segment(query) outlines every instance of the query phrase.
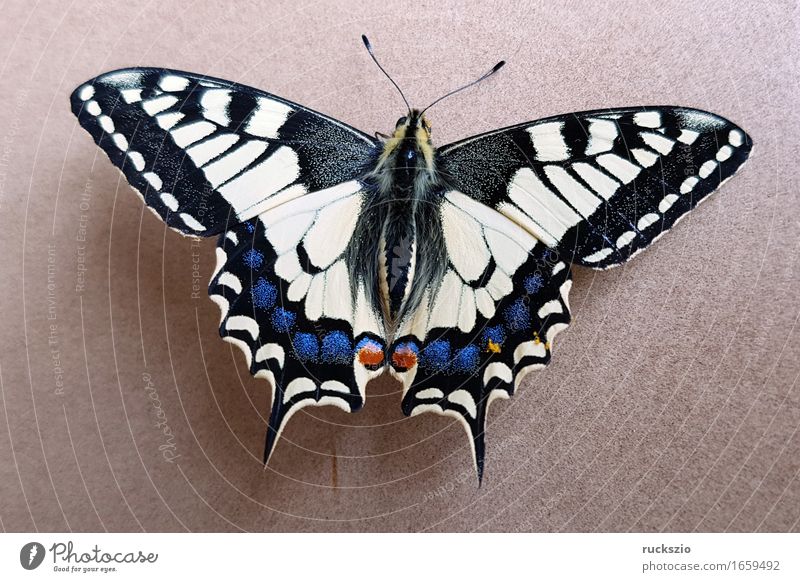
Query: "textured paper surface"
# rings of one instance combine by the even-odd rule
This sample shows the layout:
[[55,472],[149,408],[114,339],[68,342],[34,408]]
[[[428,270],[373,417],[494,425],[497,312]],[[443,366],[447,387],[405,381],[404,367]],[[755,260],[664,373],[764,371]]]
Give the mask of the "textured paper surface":
[[[194,531],[198,530],[357,531],[389,530],[598,531],[783,531],[800,529],[800,366],[798,245],[797,14],[790,4],[573,2],[559,9],[538,4],[426,2],[406,6],[366,3],[256,3],[92,2],[74,4],[6,2],[0,24],[0,229],[4,261],[0,281],[2,413],[0,417],[0,526],[6,530]],[[250,377],[241,354],[217,336],[218,311],[204,290],[214,264],[214,242],[184,240],[155,219],[70,114],[67,95],[78,84],[106,70],[141,64],[205,73],[259,87],[310,106],[370,132],[391,130],[403,104],[361,46],[361,33],[369,35],[380,58],[415,105],[424,105],[505,57],[509,65],[489,82],[438,105],[429,115],[438,145],[493,128],[564,112],[640,104],[686,105],[714,111],[739,124],[754,137],[754,153],[741,173],[654,246],[624,267],[602,273],[577,269],[572,294],[574,324],[558,338],[550,368],[528,377],[514,399],[494,404],[489,418],[486,477],[477,490],[466,438],[454,420],[431,415],[404,418],[397,385],[388,380],[371,385],[364,410],[352,416],[335,409],[307,409],[293,418],[266,471],[261,462],[269,394],[265,382]]]

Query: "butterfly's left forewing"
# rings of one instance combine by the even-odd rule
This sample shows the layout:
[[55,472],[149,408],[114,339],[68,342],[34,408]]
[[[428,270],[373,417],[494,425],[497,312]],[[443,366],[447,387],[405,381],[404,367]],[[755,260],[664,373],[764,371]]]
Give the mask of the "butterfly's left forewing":
[[171,227],[185,234],[212,236],[226,229],[229,225],[248,220],[261,212],[309,192],[322,190],[362,176],[373,155],[376,140],[343,123],[282,98],[233,82],[167,69],[135,68],[108,72],[78,87],[71,96],[72,110],[82,125],[142,196],[145,204]]

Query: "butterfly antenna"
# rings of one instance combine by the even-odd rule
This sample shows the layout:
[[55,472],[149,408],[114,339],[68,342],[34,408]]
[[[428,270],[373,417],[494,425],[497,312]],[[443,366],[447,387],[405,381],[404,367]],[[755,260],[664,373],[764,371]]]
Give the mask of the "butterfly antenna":
[[437,99],[432,103],[423,109],[420,115],[421,115],[433,106],[443,100],[457,93],[473,86],[490,77],[504,66],[507,63],[503,60],[496,64],[493,68],[475,80],[463,86],[452,91]]
[[405,96],[402,91],[398,85],[391,77],[381,65],[375,56],[370,42],[366,36],[362,34],[362,40],[370,55],[373,60],[378,67],[396,88],[400,94],[408,109],[409,113],[411,112],[411,108]]

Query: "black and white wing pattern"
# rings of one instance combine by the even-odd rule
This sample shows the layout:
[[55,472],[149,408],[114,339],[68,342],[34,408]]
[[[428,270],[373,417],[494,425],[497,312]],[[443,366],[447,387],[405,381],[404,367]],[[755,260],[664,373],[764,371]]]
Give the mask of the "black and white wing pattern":
[[184,72],[152,68],[135,68],[108,72],[78,87],[71,96],[71,107],[78,120],[142,196],[145,203],[171,227],[187,235],[213,236],[236,223],[246,221],[262,212],[305,193],[326,189],[363,175],[377,145],[374,139],[350,126],[286,100],[243,85]]
[[265,458],[269,456],[286,422],[297,410],[310,405],[333,405],[351,412],[363,407],[365,384],[385,367],[382,319],[363,298],[363,282],[351,282],[344,254],[363,203],[364,185],[360,180],[376,154],[376,142],[370,137],[338,121],[281,98],[230,82],[172,70],[137,68],[107,73],[78,87],[71,97],[72,109],[82,125],[142,196],[146,205],[174,229],[184,234],[207,236],[218,234],[217,267],[208,291],[222,311],[220,335],[243,350],[252,374],[269,381],[273,394]]
[[[467,428],[479,477],[483,474],[485,422],[491,401],[511,396],[526,373],[549,363],[554,336],[570,323],[571,263],[602,269],[622,263],[654,241],[737,170],[750,154],[751,140],[739,127],[716,115],[688,108],[648,107],[587,112],[555,117],[491,132],[446,146],[436,153],[437,176],[426,195],[441,202],[428,219],[441,224],[444,264],[442,279],[422,290],[420,306],[388,331],[381,306],[376,305],[374,272],[357,263],[365,234],[363,224],[379,223],[373,172],[384,149],[375,139],[338,121],[281,98],[231,82],[171,70],[140,68],[110,72],[78,87],[71,97],[72,108],[82,125],[139,192],[147,206],[176,231],[193,235],[218,235],[217,264],[208,292],[221,309],[220,334],[243,350],[252,374],[269,381],[273,394],[265,454],[268,459],[288,419],[305,406],[332,405],[353,412],[363,407],[366,384],[386,368],[403,383],[403,411],[410,415],[430,411],[455,417]],[[426,239],[417,249],[433,249]]]
[[383,372],[385,365],[385,347],[383,321],[365,296],[366,281],[351,281],[346,251],[364,204],[365,190],[359,181],[353,180],[287,202],[221,234],[217,249],[217,267],[209,287],[210,296],[220,307],[222,314],[220,332],[224,339],[240,347],[245,353],[251,373],[269,381],[273,391],[265,454],[267,461],[285,424],[294,413],[306,406],[334,405],[348,412],[357,411],[363,406],[367,382]]
[[560,257],[557,249],[549,248],[530,233],[497,211],[458,191],[444,192],[440,209],[448,259],[448,267],[441,285],[423,298],[422,305],[413,316],[407,319],[389,350],[390,372],[404,384],[403,410],[408,416],[428,411],[453,416],[463,424],[469,436],[474,460],[480,480],[484,465],[484,434],[487,410],[495,398],[509,398],[526,373],[545,366],[550,361],[553,338],[570,323],[568,296],[571,285],[569,260]]
[[726,119],[705,111],[676,107],[641,107],[635,108],[600,110],[553,117],[492,132],[443,147],[440,152],[442,174],[455,188],[493,208],[526,229],[547,245],[572,255],[576,264],[602,269],[621,264],[656,239],[737,171],[748,157],[752,143],[743,130]]

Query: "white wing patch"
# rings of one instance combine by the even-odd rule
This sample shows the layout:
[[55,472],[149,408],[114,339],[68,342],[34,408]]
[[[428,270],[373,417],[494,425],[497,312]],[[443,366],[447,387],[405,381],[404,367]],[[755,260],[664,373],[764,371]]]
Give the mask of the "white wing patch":
[[500,212],[512,220],[520,224],[549,246],[555,246],[569,229],[580,221],[581,217],[541,181],[530,168],[521,168],[510,182],[508,189],[510,198],[517,207],[505,203],[499,208]]
[[257,99],[257,107],[248,121],[244,129],[248,133],[256,137],[271,138],[278,138],[278,132],[288,117],[293,111],[291,107],[280,102],[262,97]]
[[185,148],[207,137],[216,131],[215,124],[205,121],[196,121],[181,125],[169,131],[170,135],[175,143],[180,147]]
[[570,150],[564,138],[562,131],[564,124],[559,121],[536,124],[526,129],[530,135],[532,144],[536,153],[536,159],[543,162],[550,161],[562,161],[570,158]]
[[655,128],[659,128],[661,125],[661,114],[657,111],[652,110],[650,111],[639,112],[634,115],[634,123],[642,127]]
[[[220,193],[226,198],[236,211],[239,217],[248,216],[252,208],[293,182],[299,177],[300,170],[297,155],[290,147],[282,146],[273,154],[256,166],[240,174],[229,182],[219,188]],[[263,153],[265,148],[252,148],[256,151],[241,155],[241,159],[230,160],[235,154],[229,154],[213,164],[222,164],[224,175],[233,175],[235,169],[247,164]]]
[[641,171],[640,167],[614,153],[601,154],[596,158],[598,164],[618,179],[624,184],[630,183],[638,176]]
[[169,92],[183,91],[188,87],[190,82],[187,78],[180,76],[171,74],[163,75],[158,84],[162,90]]
[[598,194],[605,200],[609,200],[616,192],[621,184],[608,175],[588,163],[582,162],[578,162],[572,165],[573,170]]
[[316,267],[324,269],[330,266],[336,258],[343,253],[355,229],[358,216],[363,200],[361,196],[352,195],[332,202],[327,206],[324,213],[319,213],[314,223],[307,231],[303,239],[308,256],[311,261]]
[[442,219],[448,258],[462,279],[467,282],[475,281],[483,272],[489,262],[490,256],[486,242],[482,235],[482,227],[477,221],[458,208],[453,203],[442,205]]
[[585,152],[586,156],[590,156],[609,151],[613,148],[614,142],[618,135],[617,127],[615,122],[607,119],[591,119],[589,126],[589,140]]
[[[267,150],[268,144],[262,141],[250,140],[242,143],[226,155],[216,160],[203,169],[206,178],[211,185],[216,188],[229,180],[233,181],[228,187],[228,194],[225,199],[233,199],[238,201],[237,214],[239,208],[244,208],[253,205],[247,203],[247,188],[253,188],[253,178],[257,178],[253,171],[247,172],[243,171],[262,154]],[[239,182],[240,178],[244,178],[244,185]]]
[[600,205],[602,200],[593,194],[568,174],[564,168],[554,165],[547,165],[544,169],[546,175],[562,195],[579,214],[584,217],[589,217]]
[[239,141],[239,136],[232,133],[221,133],[210,139],[206,140],[199,144],[188,148],[187,153],[197,167],[201,167],[205,165],[210,161],[214,159],[228,150]]
[[145,100],[141,103],[143,108],[150,116],[154,116],[163,111],[167,110],[178,102],[178,98],[173,95],[164,95],[161,96]]
[[[351,293],[346,264],[339,258],[343,254],[352,234],[363,200],[364,194],[359,183],[354,180],[329,189],[309,194],[300,200],[265,212],[260,217],[265,229],[266,237],[278,255],[274,266],[276,274],[289,285],[288,296],[291,301],[299,301],[305,297],[306,315],[310,320],[317,320],[324,315],[348,319],[353,311],[350,298]],[[303,242],[310,260],[322,271],[313,275],[305,271],[300,263],[296,247]]]
[[204,110],[204,117],[222,126],[228,126],[231,121],[228,112],[228,106],[232,99],[230,90],[224,89],[207,89],[200,98],[200,103]]

